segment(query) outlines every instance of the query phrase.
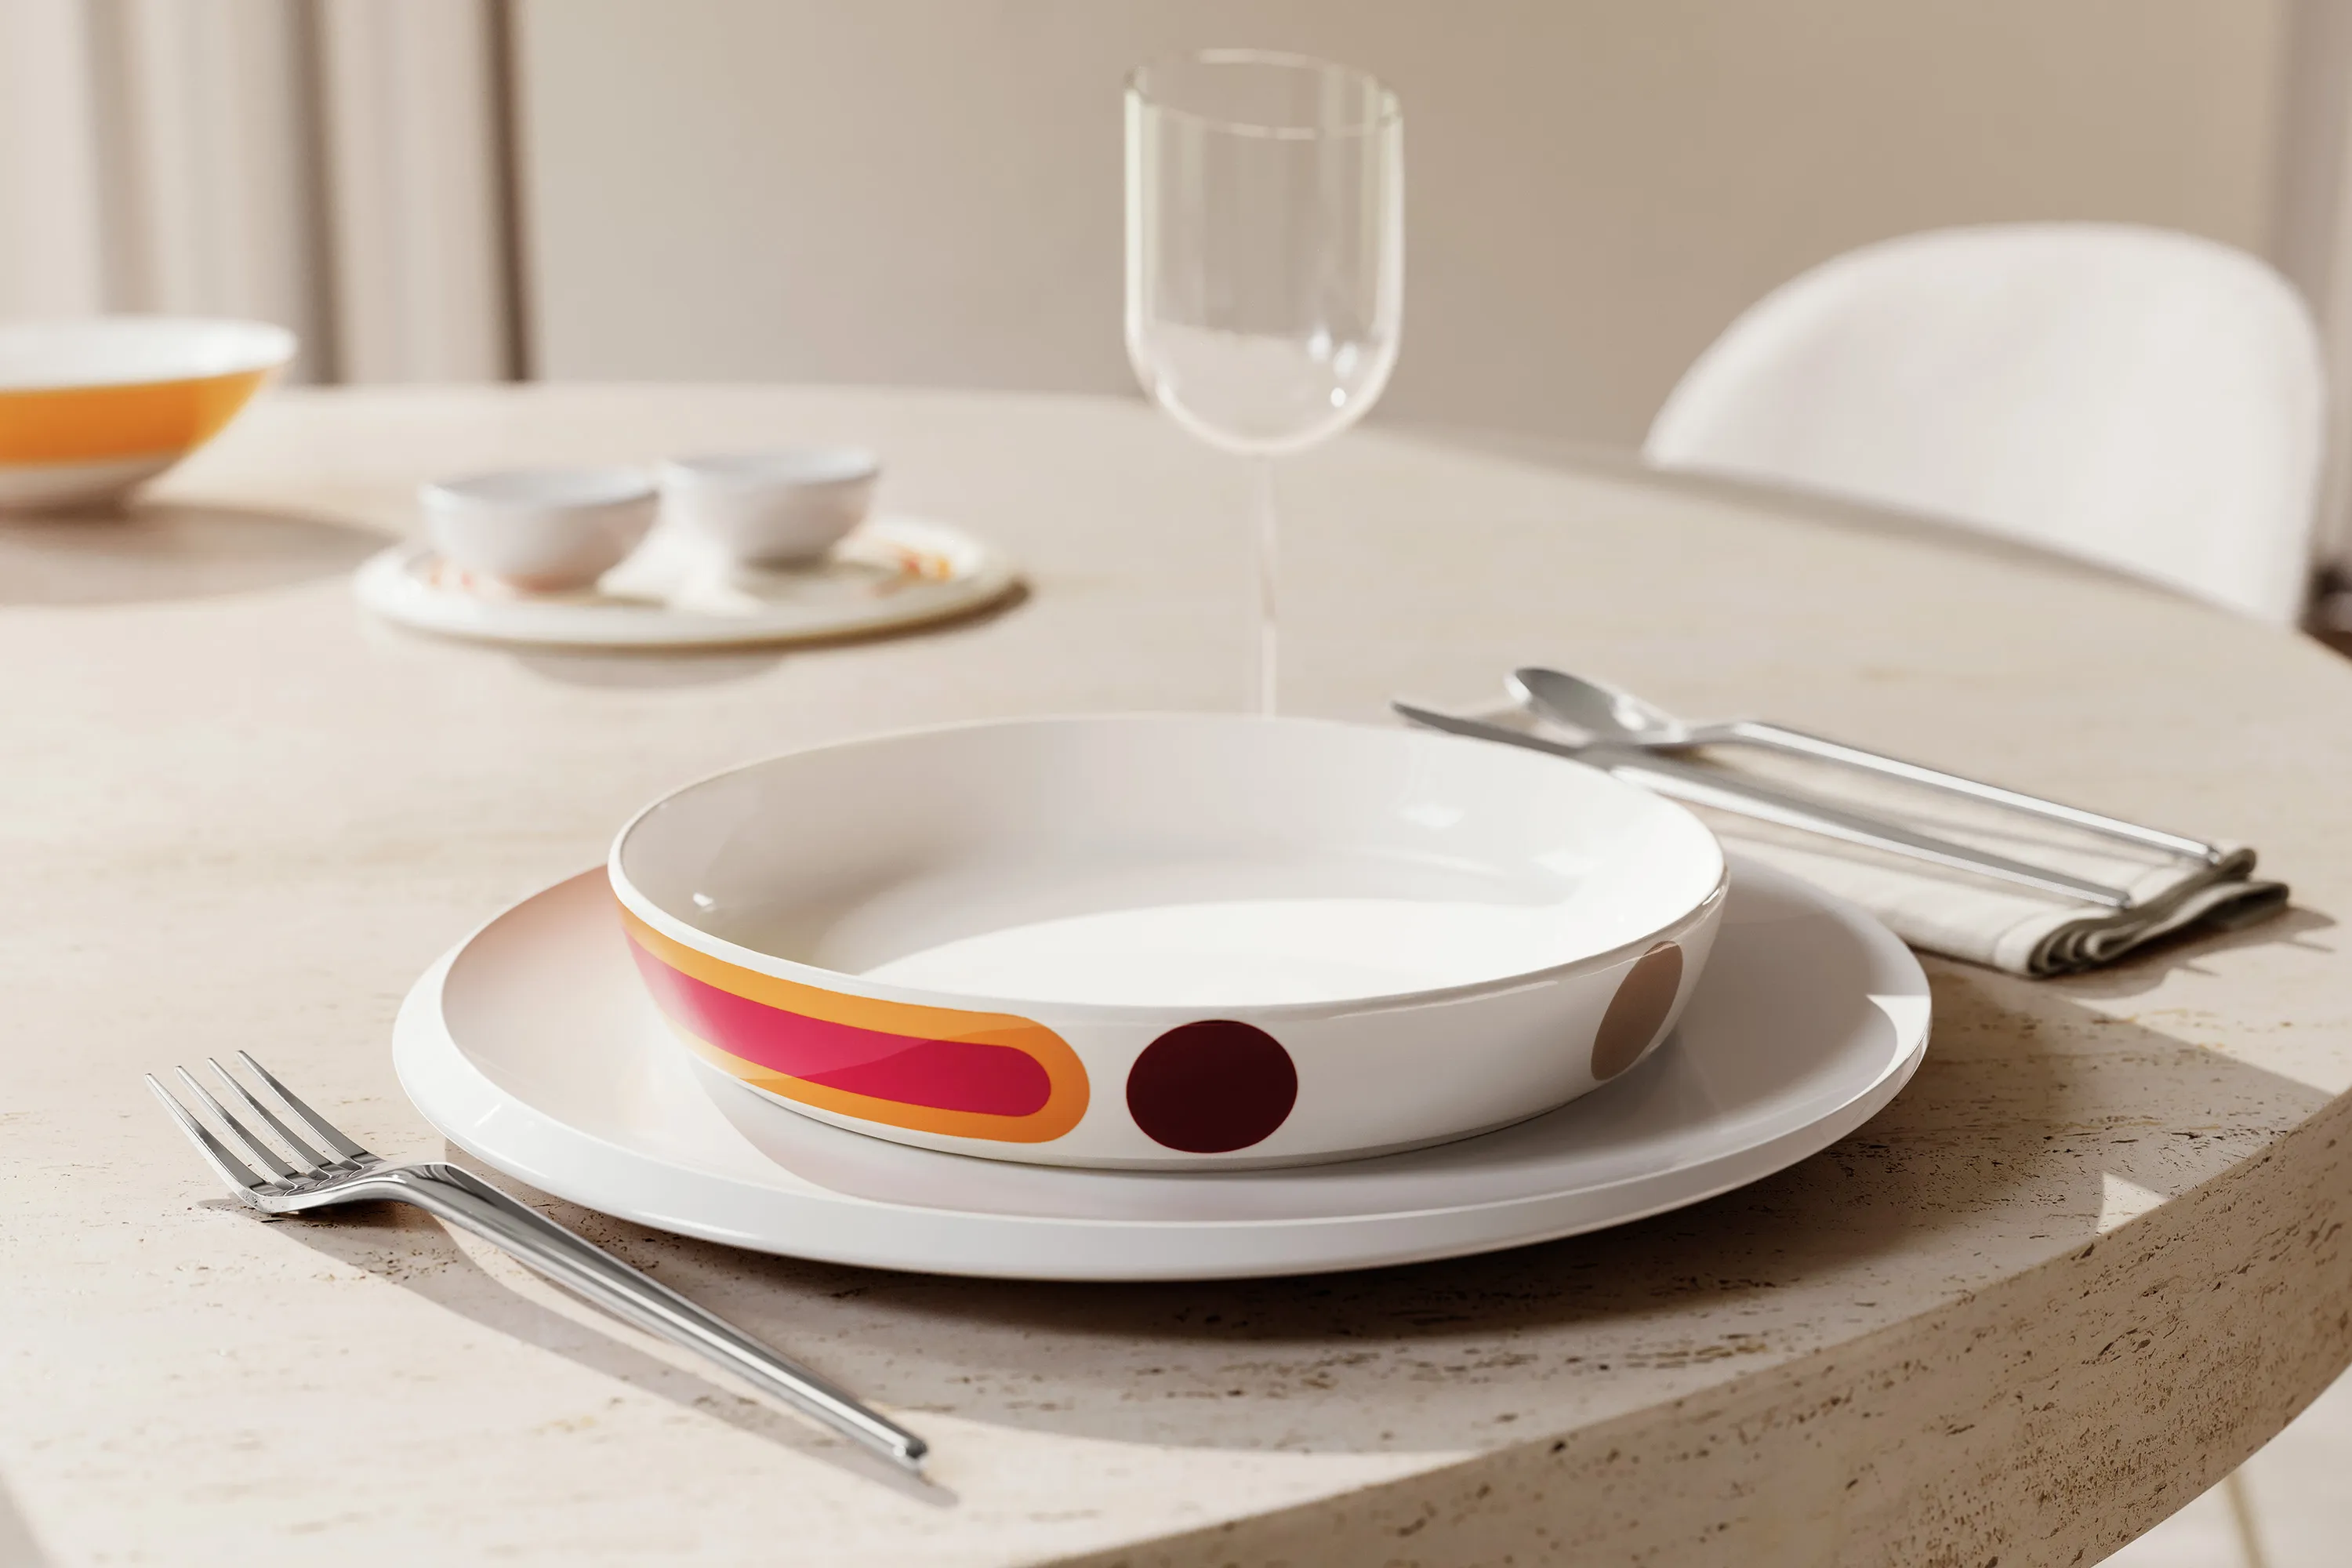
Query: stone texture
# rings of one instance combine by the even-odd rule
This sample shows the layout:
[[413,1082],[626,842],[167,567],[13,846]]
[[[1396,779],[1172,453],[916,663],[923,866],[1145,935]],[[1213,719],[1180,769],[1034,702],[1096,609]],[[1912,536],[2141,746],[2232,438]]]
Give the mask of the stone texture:
[[[0,1489],[53,1563],[209,1563],[291,1550],[334,1562],[1263,1563],[2058,1564],[2091,1562],[2198,1494],[2294,1415],[2352,1355],[2352,1269],[2339,1226],[2351,1184],[2352,987],[2334,910],[2352,906],[2352,668],[2307,642],[2011,549],[1612,468],[1367,432],[1285,467],[1286,707],[1374,721],[1391,692],[1475,697],[1530,659],[1613,676],[1693,714],[1753,711],[2195,832],[2253,840],[2298,896],[2282,921],[2053,984],[1934,963],[1936,1043],[1905,1095],[1845,1143],[1748,1190],[1612,1233],[1478,1259],[1326,1279],[1169,1287],[1038,1286],[880,1274],[749,1255],[553,1208],[662,1278],[906,1415],[936,1443],[935,1485],[911,1487],[413,1213],[266,1225],[232,1205],[144,1097],[138,1073],[247,1047],[383,1152],[443,1152],[396,1089],[384,1047],[397,999],[435,954],[514,899],[600,859],[611,831],[646,796],[733,760],[867,728],[1055,710],[1240,706],[1247,682],[1246,474],[1129,403],[907,393],[536,388],[281,395],[175,479],[141,521],[0,526],[0,834],[14,894],[0,922]],[[1003,612],[922,636],[789,652],[652,659],[507,652],[422,640],[362,620],[343,580],[426,476],[489,465],[805,440],[866,440],[887,452],[886,504],[973,525],[1029,564],[1030,595]]]

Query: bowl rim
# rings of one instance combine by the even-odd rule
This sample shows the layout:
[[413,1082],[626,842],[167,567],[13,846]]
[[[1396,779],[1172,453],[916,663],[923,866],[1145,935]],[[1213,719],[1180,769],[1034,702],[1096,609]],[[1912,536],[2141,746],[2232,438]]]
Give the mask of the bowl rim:
[[1723,906],[1728,889],[1728,865],[1720,839],[1686,807],[1575,759],[1553,756],[1549,761],[1582,771],[1612,790],[1628,791],[1690,823],[1715,863],[1707,892],[1665,921],[1612,948],[1552,963],[1451,985],[1291,1003],[1221,1005],[1088,1003],[930,989],[877,981],[743,946],[697,927],[659,905],[629,878],[621,861],[630,837],[652,814],[679,796],[721,779],[793,758],[885,742],[977,729],[1027,728],[1096,722],[1223,720],[1237,724],[1283,724],[1396,736],[1441,746],[1494,746],[1495,742],[1409,728],[1303,715],[1267,717],[1241,713],[1181,710],[1123,710],[984,718],[897,727],[791,749],[712,771],[665,792],[634,814],[614,837],[606,859],[607,884],[623,908],[665,937],[739,967],[837,994],[962,1012],[1013,1011],[1045,1025],[1162,1026],[1171,1017],[1230,1016],[1250,1020],[1299,1020],[1472,999],[1610,967],[1644,953],[1656,942],[1685,934]]
[[[659,479],[664,488],[706,491],[815,491],[843,489],[877,480],[883,467],[878,451],[862,445],[813,445],[699,451],[668,457],[660,463]],[[799,475],[772,471],[795,465],[818,471]]]
[[[564,516],[583,516],[619,509],[639,507],[659,499],[654,477],[640,465],[551,463],[477,470],[422,481],[417,488],[418,505],[429,513],[443,516],[463,515],[468,521],[529,521]],[[610,481],[610,492],[592,499],[564,500],[487,494],[475,488],[499,482],[523,483],[568,478],[584,483],[599,480]]]
[[13,383],[0,375],[0,397],[36,396],[89,390],[158,387],[203,383],[280,369],[291,362],[299,351],[299,336],[283,325],[249,319],[157,313],[121,312],[71,317],[37,318],[0,323],[0,341],[14,335],[28,337],[90,329],[127,331],[142,327],[173,331],[231,329],[247,335],[252,346],[226,367],[182,374],[81,376],[76,379]]

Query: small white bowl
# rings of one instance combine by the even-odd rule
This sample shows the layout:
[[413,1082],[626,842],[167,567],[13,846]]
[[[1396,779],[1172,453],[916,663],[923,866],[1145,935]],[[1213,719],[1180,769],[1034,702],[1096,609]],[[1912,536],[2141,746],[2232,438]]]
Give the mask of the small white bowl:
[[446,560],[466,570],[526,594],[559,592],[586,587],[635,550],[656,521],[658,500],[651,477],[640,468],[551,468],[492,472],[425,484],[418,493],[432,544]]
[[663,465],[662,489],[673,526],[733,562],[752,565],[792,565],[817,559],[866,518],[880,468],[875,453],[858,448],[798,448],[674,458]]
[[1666,1037],[1705,964],[1724,901],[1725,861],[1706,827],[1680,807],[1572,761],[1424,731],[1236,716],[1155,715],[1004,721],[908,732],[799,752],[718,775],[656,802],[620,833],[609,866],[640,974],[683,1045],[751,1089],[816,1119],[898,1142],[1003,1160],[1076,1166],[1200,1169],[1328,1162],[1459,1138],[1545,1111],[1627,1071]]

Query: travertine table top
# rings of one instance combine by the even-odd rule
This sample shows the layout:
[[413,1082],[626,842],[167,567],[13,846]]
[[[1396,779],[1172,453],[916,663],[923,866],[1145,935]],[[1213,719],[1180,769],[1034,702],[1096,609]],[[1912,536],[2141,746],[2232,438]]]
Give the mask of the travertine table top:
[[[2017,552],[1615,470],[1365,431],[1284,467],[1287,708],[1377,721],[1391,692],[1484,695],[1517,661],[1612,672],[1685,712],[1758,712],[2197,833],[2253,840],[2298,896],[2284,920],[2069,981],[2037,984],[1931,961],[1938,1017],[1927,1065],[1890,1110],[1835,1149],[1745,1192],[1616,1232],[1468,1261],[1329,1279],[1153,1288],[1037,1286],[882,1275],[731,1252],[554,1207],[561,1217],[913,1421],[937,1446],[931,1487],[907,1484],[413,1213],[268,1225],[233,1206],[144,1095],[140,1072],[247,1047],[388,1154],[445,1152],[395,1085],[386,1042],[397,999],[439,951],[508,902],[597,861],[615,825],[664,786],[738,759],[868,728],[1045,710],[1238,706],[1247,682],[1246,473],[1134,404],[992,395],[800,390],[531,388],[281,395],[167,483],[138,522],[0,525],[0,814],[11,895],[0,918],[0,1548],[61,1564],[252,1561],[793,1563],[2032,1564],[2090,1562],[2189,1499],[2282,1425],[2351,1357],[2352,981],[2337,922],[2352,906],[2352,668],[2305,640]],[[867,441],[887,453],[886,504],[971,525],[1027,563],[1024,603],[929,635],[782,653],[656,659],[505,652],[417,638],[363,620],[346,581],[428,475],[489,466],[823,439]]]

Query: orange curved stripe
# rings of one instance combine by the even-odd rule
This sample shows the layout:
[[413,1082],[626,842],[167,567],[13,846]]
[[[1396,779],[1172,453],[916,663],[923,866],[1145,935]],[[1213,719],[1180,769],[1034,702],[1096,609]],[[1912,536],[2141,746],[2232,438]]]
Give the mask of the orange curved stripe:
[[267,369],[206,377],[133,384],[0,391],[0,461],[15,463],[62,463],[184,451],[215,435],[255,393],[270,372]]
[[690,1048],[734,1077],[772,1093],[845,1117],[942,1135],[1009,1142],[1043,1142],[1060,1137],[1077,1125],[1090,1100],[1090,1088],[1084,1064],[1063,1038],[1041,1024],[1017,1016],[898,1003],[851,995],[752,971],[698,952],[662,934],[624,906],[620,910],[627,936],[660,963],[718,989],[785,1012],[857,1028],[914,1038],[982,1043],[1016,1049],[1040,1064],[1051,1086],[1045,1104],[1026,1115],[1015,1116],[907,1104],[810,1081],[738,1057],[668,1016],[670,1026]]

